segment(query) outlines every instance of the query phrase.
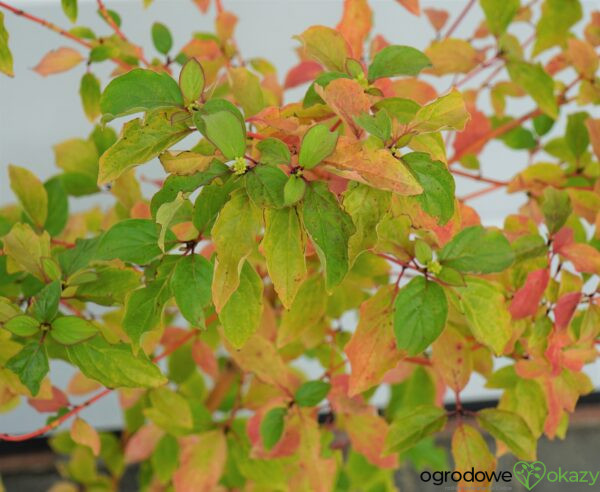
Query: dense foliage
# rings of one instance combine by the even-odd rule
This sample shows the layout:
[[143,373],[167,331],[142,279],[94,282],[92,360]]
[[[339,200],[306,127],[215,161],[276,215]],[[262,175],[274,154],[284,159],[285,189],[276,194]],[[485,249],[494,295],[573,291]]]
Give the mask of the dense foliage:
[[[53,149],[59,173],[44,182],[22,166],[9,165],[9,179],[18,203],[0,208],[0,410],[18,412],[23,403],[49,415],[48,425],[25,435],[0,434],[1,440],[18,441],[39,436],[68,421],[70,431],[51,435],[52,448],[68,457],[59,467],[65,480],[53,490],[116,490],[127,463],[140,463],[140,490],[209,491],[213,490],[292,491],[394,490],[393,471],[406,459],[418,469],[494,470],[497,456],[508,451],[523,460],[534,460],[539,437],[564,437],[578,398],[593,388],[582,367],[596,360],[600,320],[600,120],[589,115],[600,102],[600,79],[596,77],[600,39],[600,11],[585,19],[578,0],[470,0],[462,12],[425,9],[421,26],[436,36],[424,51],[371,35],[372,13],[366,0],[345,0],[338,27],[312,26],[297,36],[299,61],[282,82],[266,59],[245,60],[233,37],[237,19],[216,0],[215,34],[200,32],[176,50],[168,27],[156,22],[150,32],[157,55],[151,59],[122,32],[120,16],[97,1],[109,35],[78,25],[68,31],[0,1],[0,8],[60,33],[70,45],[47,53],[34,70],[43,76],[86,66],[79,90],[83,109],[93,126],[89,134],[58,143]],[[504,189],[526,199],[517,213],[507,216],[502,227],[484,227],[468,200]],[[122,438],[96,430],[81,411],[111,391],[118,392],[125,420]],[[493,138],[512,150],[522,170],[508,182],[485,177],[486,164],[477,157]],[[473,413],[463,409],[460,394],[476,372],[503,393],[497,406]],[[166,173],[152,197],[142,196],[138,167],[158,157]],[[114,198],[111,206],[70,212],[71,198],[103,193]],[[50,360],[63,360],[78,370],[66,388],[53,386]],[[13,76],[10,38],[0,13],[0,71]],[[399,0],[398,27],[421,16],[418,0]],[[483,21],[468,38],[455,37],[464,16],[480,9]],[[480,192],[456,198],[454,175],[482,183]],[[454,418],[451,459],[433,439]],[[100,63],[114,63],[113,79],[104,86],[93,72]],[[284,90],[307,84],[303,100],[283,105]],[[389,404],[380,413],[371,400],[379,387],[389,387]],[[507,99],[516,99],[533,110],[512,116],[507,110]],[[77,0],[62,0],[65,15],[76,23]],[[310,361],[317,379],[309,380],[296,361]],[[451,85],[439,93],[430,82],[438,76]],[[497,439],[495,452],[483,440],[483,431]],[[449,411],[442,403],[449,392],[457,403]],[[512,32],[533,32],[521,40]],[[209,0],[194,1],[204,11]]]

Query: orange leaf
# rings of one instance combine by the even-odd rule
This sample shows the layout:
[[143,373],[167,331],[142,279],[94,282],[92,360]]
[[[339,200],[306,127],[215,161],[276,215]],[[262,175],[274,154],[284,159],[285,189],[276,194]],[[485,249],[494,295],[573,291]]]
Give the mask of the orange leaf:
[[52,385],[52,397],[49,399],[28,399],[28,403],[39,412],[56,412],[62,408],[69,405],[69,401],[66,395],[59,389]]
[[227,445],[224,435],[220,430],[214,430],[198,435],[186,436],[180,440],[181,450],[180,465],[173,477],[174,492],[210,492],[214,491],[223,471],[226,459]]
[[204,342],[200,340],[194,342],[192,349],[192,356],[196,364],[205,372],[212,377],[215,378],[218,373],[218,364],[213,349]]
[[76,372],[69,382],[67,386],[67,393],[71,395],[78,396],[84,395],[100,388],[101,388],[101,384],[84,376],[81,372]]
[[435,30],[439,32],[443,28],[447,21],[449,16],[448,12],[444,10],[431,8],[425,8],[424,11],[430,22]]
[[79,64],[84,58],[79,52],[71,48],[65,47],[61,47],[46,54],[34,69],[39,75],[45,76],[56,73],[67,71]]
[[357,59],[361,58],[363,54],[363,49],[365,41],[372,27],[372,12],[368,4],[367,0],[344,0],[344,7],[342,19],[335,29],[341,32],[344,37],[349,43],[353,57]]
[[332,388],[328,396],[332,408],[340,418],[341,425],[347,433],[354,449],[365,456],[369,462],[379,467],[386,468],[395,468],[397,464],[397,455],[384,455],[385,441],[389,428],[387,422],[377,414],[375,407],[368,405],[360,395],[352,397],[348,395],[349,383],[349,375],[339,375],[332,379]]
[[305,83],[313,81],[323,70],[322,66],[316,61],[309,60],[299,62],[296,66],[292,67],[288,72],[285,79],[284,86],[285,89],[296,87]]
[[208,9],[210,4],[210,0],[192,0],[195,5],[199,8],[202,13],[206,13]]
[[344,120],[347,125],[352,129],[354,135],[357,137],[361,136],[362,130],[353,119],[362,113],[369,112],[371,105],[370,99],[358,82],[352,79],[341,78],[331,81],[324,89],[320,86],[315,84],[315,89],[333,111]]
[[548,269],[544,268],[529,273],[524,285],[516,292],[512,300],[509,310],[513,319],[517,320],[529,316],[533,316],[536,312],[550,278]]
[[477,109],[474,102],[469,101],[466,105],[467,109],[471,116],[470,119],[462,132],[458,132],[454,141],[454,147],[455,155],[462,155],[462,152],[476,142],[481,141],[482,143],[476,147],[472,148],[469,153],[478,154],[486,144],[485,140],[481,138],[486,135],[492,130],[491,123],[484,113]]
[[99,456],[101,444],[99,435],[93,427],[81,418],[77,417],[72,423],[70,434],[74,442],[90,448],[95,456]]
[[384,48],[390,44],[382,35],[378,34],[372,39],[370,44],[369,53],[370,59],[373,59],[376,54]]
[[325,163],[335,168],[341,176],[371,185],[377,188],[390,190],[402,195],[416,195],[422,193],[422,188],[407,168],[386,149],[363,149],[360,142],[352,142],[349,138],[341,137],[338,142],[338,147],[334,153],[326,159]]
[[349,381],[349,396],[353,396],[365,391],[381,382],[386,372],[394,368],[399,360],[400,355],[396,348],[395,336],[393,330],[392,315],[394,286],[388,286],[380,289],[373,297],[363,303],[360,308],[360,318],[359,323],[352,337],[344,349],[352,368]]
[[458,331],[450,326],[447,326],[440,337],[433,344],[432,360],[434,368],[440,375],[447,385],[457,392],[461,391],[469,381],[472,370],[472,361],[470,348],[465,339]]
[[420,14],[420,9],[419,0],[397,0],[398,2],[399,3],[411,13],[417,16],[421,15]]
[[424,105],[437,98],[438,95],[436,89],[428,83],[416,78],[404,78],[404,79],[393,80],[393,87],[395,92],[394,96],[411,99],[422,105]]
[[596,119],[588,118],[585,123],[589,134],[590,139],[596,158],[600,160],[600,119]]
[[568,228],[564,228],[555,235],[553,246],[554,251],[558,253],[566,259],[572,262],[576,270],[583,273],[590,273],[600,275],[600,252],[590,245],[581,243],[575,243],[573,240],[573,231]]
[[131,438],[127,442],[124,453],[125,462],[129,464],[143,461],[149,458],[154,450],[159,440],[160,440],[165,432],[155,425],[150,423],[143,426],[135,432]]
[[219,12],[215,21],[217,35],[222,42],[224,42],[232,38],[238,19],[234,14],[228,11]]

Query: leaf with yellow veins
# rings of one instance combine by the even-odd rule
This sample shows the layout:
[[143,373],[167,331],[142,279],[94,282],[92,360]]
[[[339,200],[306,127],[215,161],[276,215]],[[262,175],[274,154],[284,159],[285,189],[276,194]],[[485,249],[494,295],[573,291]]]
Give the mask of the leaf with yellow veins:
[[240,273],[245,260],[256,247],[256,237],[260,231],[262,219],[259,209],[253,205],[244,191],[240,190],[232,195],[231,199],[222,208],[212,229],[211,233],[215,246],[217,256],[212,286],[213,302],[218,313],[224,307],[232,293],[237,289],[240,282]]
[[262,246],[267,263],[267,268],[275,289],[285,307],[290,308],[298,290],[307,273],[305,258],[305,241],[296,209],[291,207],[280,209],[266,209],[265,214],[265,232]]

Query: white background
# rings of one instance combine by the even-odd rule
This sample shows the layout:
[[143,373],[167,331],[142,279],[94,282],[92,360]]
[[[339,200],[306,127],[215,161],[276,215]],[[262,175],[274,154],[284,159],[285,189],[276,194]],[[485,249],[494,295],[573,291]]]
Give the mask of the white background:
[[[85,63],[66,73],[43,78],[31,70],[48,50],[61,46],[79,47],[75,44],[42,27],[4,11],[6,24],[15,61],[15,79],[0,76],[0,206],[12,201],[7,175],[7,165],[11,163],[29,168],[44,180],[57,172],[53,158],[52,145],[69,138],[87,136],[92,128],[81,108],[78,92],[79,81],[85,69]],[[235,37],[246,59],[260,56],[269,60],[277,67],[280,80],[297,61],[294,49],[299,43],[291,37],[316,23],[334,27],[341,17],[342,0],[317,1],[297,0],[224,0],[225,8],[234,12],[239,18]],[[122,28],[132,41],[143,46],[147,57],[156,55],[151,46],[150,27],[154,21],[159,20],[169,26],[174,38],[174,52],[184,44],[195,31],[213,32],[213,9],[203,16],[190,0],[157,0],[144,11],[141,0],[117,1],[107,0],[107,7],[116,10],[123,19]],[[375,33],[382,33],[392,44],[405,44],[424,49],[435,34],[425,17],[418,18],[409,14],[393,0],[370,0],[374,13]],[[499,142],[491,142],[480,156],[484,175],[501,179],[508,179],[527,165],[527,153],[508,150]],[[498,191],[471,202],[487,225],[501,225],[504,217],[517,211],[524,197]],[[44,422],[45,417],[24,404],[15,411],[0,416],[0,432],[16,433],[31,430]],[[115,395],[111,395],[82,412],[82,416],[100,427],[117,427],[121,421]],[[58,0],[23,1],[13,0],[12,4],[68,29],[71,24],[63,14]],[[100,35],[108,35],[110,30],[97,15],[95,1],[79,0],[78,25],[91,27]],[[466,399],[486,399],[497,396],[496,392],[483,388],[481,379],[475,376],[463,394]],[[448,26],[465,5],[465,0],[422,1],[422,7],[444,8],[452,14]],[[483,17],[477,6],[470,13],[455,34],[460,37],[470,35]],[[65,363],[57,362],[52,364],[52,380],[60,387],[64,387],[70,378],[71,370]],[[94,204],[108,205],[107,197],[70,198],[71,210],[78,210]],[[457,196],[481,188],[480,184],[458,178],[457,183]],[[521,101],[509,101],[508,114],[518,116],[532,108]],[[151,177],[162,177],[162,168],[155,162],[143,166],[142,174]],[[114,64],[107,62],[93,66],[93,71],[105,81]],[[524,39],[533,31],[530,25],[511,26],[511,31]],[[596,384],[600,388],[600,364],[586,368]],[[584,3],[584,19],[588,18],[591,10],[600,8],[600,1],[588,1]],[[431,78],[431,82],[443,93],[450,86],[449,80]],[[303,89],[288,92],[287,101],[302,97]],[[480,99],[480,107],[489,112],[488,97]],[[597,108],[585,108],[591,112],[600,117]],[[146,195],[150,196],[155,190],[146,186]],[[564,80],[571,80],[573,75],[566,72]],[[575,31],[580,32],[583,25],[581,21]]]

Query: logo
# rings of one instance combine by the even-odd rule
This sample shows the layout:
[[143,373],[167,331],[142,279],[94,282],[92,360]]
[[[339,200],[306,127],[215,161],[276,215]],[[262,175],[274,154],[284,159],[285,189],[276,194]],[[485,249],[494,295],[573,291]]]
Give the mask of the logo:
[[518,481],[526,487],[530,491],[543,479],[546,473],[546,467],[544,463],[540,461],[529,463],[523,461],[519,461],[514,465],[513,470],[514,475]]

